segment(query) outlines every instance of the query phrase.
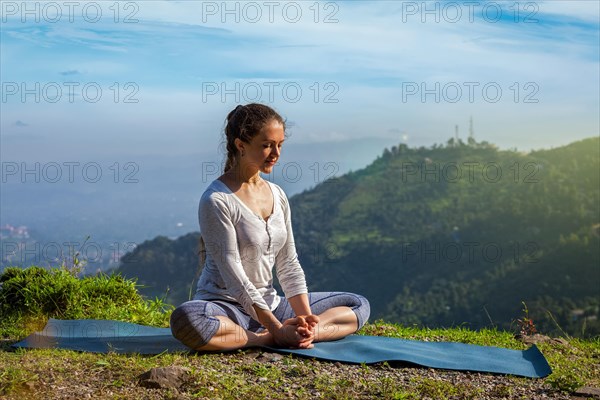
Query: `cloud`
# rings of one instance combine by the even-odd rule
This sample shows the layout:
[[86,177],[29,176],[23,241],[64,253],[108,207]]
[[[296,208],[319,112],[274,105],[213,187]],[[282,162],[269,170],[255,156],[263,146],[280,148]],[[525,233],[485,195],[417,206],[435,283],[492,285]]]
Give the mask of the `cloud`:
[[30,125],[20,120],[17,120],[14,124],[14,126],[19,127],[26,127]]
[[[213,2],[142,1],[134,24],[112,22],[112,8],[97,25],[80,21],[58,24],[9,22],[3,27],[2,71],[9,71],[14,81],[32,82],[56,80],[56,70],[67,80],[85,78],[101,82],[105,100],[115,95],[113,82],[138,84],[140,104],[96,104],[89,115],[73,117],[86,123],[114,108],[120,116],[119,125],[145,124],[157,135],[170,124],[191,132],[200,121],[211,121],[206,132],[222,129],[222,119],[235,103],[253,101],[254,87],[262,89],[263,96],[255,101],[269,102],[291,118],[289,131],[303,141],[338,141],[375,134],[396,140],[410,131],[410,141],[437,141],[452,135],[457,119],[464,119],[474,113],[487,140],[521,141],[525,131],[530,141],[545,144],[547,134],[559,138],[563,131],[596,134],[598,125],[598,3],[549,1],[519,3],[521,20],[530,15],[539,23],[515,22],[514,2],[501,2],[504,17],[493,24],[481,17],[482,2],[475,10],[477,17],[471,22],[461,1],[463,16],[459,23],[435,22],[435,15],[423,23],[420,15],[410,16],[405,24],[401,9],[394,10],[387,1],[332,2],[337,8],[321,4],[317,23],[313,2],[302,2],[302,19],[297,23],[287,23],[282,14],[282,6],[277,6],[274,23],[270,23],[266,7],[260,22],[234,21],[235,15],[208,14],[201,8]],[[404,83],[425,84],[429,90],[438,82],[443,89],[446,83],[456,83],[463,91],[460,103],[446,102],[444,93],[438,103],[433,95],[403,98]],[[499,104],[486,101],[482,95],[482,87],[489,82],[498,83],[504,93]],[[297,83],[303,91],[299,103],[290,102],[282,88],[289,82]],[[34,107],[16,104],[12,121]],[[41,104],[35,107],[52,116],[59,105]],[[466,82],[478,82],[472,102]],[[336,23],[324,23],[324,18],[335,10]],[[206,83],[219,90],[214,94],[207,94]],[[533,104],[523,102],[530,95],[540,102]],[[58,119],[62,125],[76,113],[70,112],[68,117]],[[514,139],[501,136],[507,131],[513,132]],[[114,119],[104,127],[109,132]],[[36,127],[36,116],[28,117]],[[78,106],[66,103],[69,111]],[[167,111],[163,104],[175,105]],[[236,5],[243,12],[245,5]]]
[[600,3],[593,1],[578,0],[564,1],[558,1],[544,0],[538,4],[539,10],[540,10],[547,14],[553,14],[561,18],[570,18],[593,23],[593,24],[597,25],[598,21],[598,15],[600,11]]
[[60,72],[61,75],[66,76],[78,75],[81,74],[78,70],[68,70]]
[[273,48],[309,48],[322,47],[322,45],[308,44],[292,44],[288,45],[284,45],[270,46]]

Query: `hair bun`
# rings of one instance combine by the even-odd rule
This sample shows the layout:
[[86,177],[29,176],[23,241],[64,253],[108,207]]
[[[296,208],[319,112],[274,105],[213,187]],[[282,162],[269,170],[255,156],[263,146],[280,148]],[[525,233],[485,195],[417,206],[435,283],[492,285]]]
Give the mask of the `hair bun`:
[[227,119],[228,121],[241,109],[245,107],[243,105],[239,105],[228,114]]

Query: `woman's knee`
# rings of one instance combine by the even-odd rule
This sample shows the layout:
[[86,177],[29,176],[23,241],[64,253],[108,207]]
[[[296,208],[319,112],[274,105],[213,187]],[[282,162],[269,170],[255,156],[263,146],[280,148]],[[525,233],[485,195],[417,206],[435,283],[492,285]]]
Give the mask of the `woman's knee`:
[[370,314],[370,304],[368,300],[364,296],[357,294],[352,293],[348,293],[352,299],[350,307],[357,317],[358,329],[359,329],[368,321]]
[[313,300],[311,306],[318,310],[324,311],[327,309],[335,307],[344,306],[349,307],[356,315],[359,329],[366,323],[370,315],[370,305],[368,300],[363,296],[358,294],[346,292],[316,292],[311,295]]
[[192,300],[182,304],[173,311],[170,317],[170,326],[173,336],[187,346],[191,348],[196,349],[207,344],[219,329],[220,321],[212,315],[211,304],[205,301],[197,300]]

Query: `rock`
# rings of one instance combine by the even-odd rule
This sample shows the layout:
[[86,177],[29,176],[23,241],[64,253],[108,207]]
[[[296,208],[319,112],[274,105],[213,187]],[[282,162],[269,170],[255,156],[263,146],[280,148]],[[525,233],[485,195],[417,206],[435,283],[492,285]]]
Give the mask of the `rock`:
[[284,357],[280,354],[276,353],[263,353],[256,357],[258,361],[275,362],[281,361]]
[[551,340],[551,338],[545,335],[537,334],[533,334],[535,335],[518,335],[517,334],[516,339],[526,344],[535,344],[547,342]]
[[566,346],[570,346],[570,345],[566,339],[562,338],[553,338],[552,340],[557,343]]
[[176,366],[171,366],[167,367],[160,367],[154,368],[142,374],[138,377],[139,385],[148,388],[173,388],[178,389],[181,385],[187,381],[190,370],[188,368]]
[[583,386],[585,387],[581,387],[575,391],[574,395],[590,398],[600,399],[600,390],[599,388],[591,387]]
[[28,381],[24,383],[23,386],[26,390],[33,391],[35,391],[37,387],[37,385],[35,382],[31,381]]
[[540,334],[528,335],[519,335],[521,334],[515,336],[516,339],[526,344],[550,343],[559,344],[565,346],[570,346],[569,342],[563,338],[551,338],[545,335]]

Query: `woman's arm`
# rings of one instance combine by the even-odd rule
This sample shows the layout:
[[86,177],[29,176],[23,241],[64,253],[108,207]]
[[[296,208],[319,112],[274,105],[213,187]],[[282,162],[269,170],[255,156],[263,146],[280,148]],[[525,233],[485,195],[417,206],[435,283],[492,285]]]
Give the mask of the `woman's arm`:
[[[298,307],[305,307],[303,311],[310,312],[310,308],[307,299],[303,300],[290,300],[297,296],[308,293],[304,271],[301,267],[295,245],[292,227],[290,206],[287,197],[281,188],[277,187],[284,215],[285,227],[285,234],[284,243],[282,247],[275,256],[275,265],[278,278],[286,298],[289,300],[297,302]],[[302,315],[298,311],[294,308],[296,315]]]
[[288,300],[296,316],[312,315],[309,303],[307,294],[298,294],[298,295],[288,298]]
[[287,197],[281,188],[277,187],[283,211],[286,228],[286,236],[284,245],[276,256],[276,268],[279,281],[288,300],[296,316],[288,321],[297,326],[299,331],[303,333],[306,331],[312,336],[314,336],[314,327],[319,323],[319,317],[312,314],[308,298],[306,282],[304,273],[299,262],[294,240],[291,218],[291,211]]

